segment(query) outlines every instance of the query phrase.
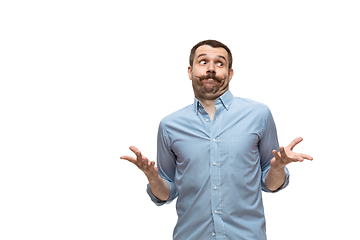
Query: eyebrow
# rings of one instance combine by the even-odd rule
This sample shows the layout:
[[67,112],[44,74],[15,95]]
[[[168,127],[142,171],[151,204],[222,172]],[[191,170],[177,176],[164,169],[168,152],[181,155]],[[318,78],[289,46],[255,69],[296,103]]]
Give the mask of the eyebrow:
[[[216,56],[225,60],[226,63],[227,61],[225,57],[221,55],[218,55]],[[201,54],[197,57],[198,60],[198,58],[203,56],[207,56],[207,54],[205,53]]]

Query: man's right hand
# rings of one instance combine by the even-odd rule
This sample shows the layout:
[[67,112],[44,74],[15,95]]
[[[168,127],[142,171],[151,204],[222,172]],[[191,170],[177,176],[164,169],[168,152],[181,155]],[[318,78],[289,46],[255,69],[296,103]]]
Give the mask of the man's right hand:
[[136,157],[136,158],[129,156],[121,156],[120,159],[124,159],[136,165],[140,170],[144,172],[144,173],[148,179],[150,187],[151,192],[160,200],[162,201],[166,201],[169,199],[170,195],[170,190],[169,186],[164,179],[160,177],[158,169],[155,165],[155,161],[149,161],[146,157],[142,156],[141,152],[135,147],[131,145],[130,150],[135,153]]
[[144,156],[142,156],[141,152],[135,147],[134,146],[130,146],[130,150],[135,153],[136,157],[136,158],[129,156],[121,156],[120,159],[124,159],[136,165],[140,170],[144,172],[144,173],[150,181],[154,180],[157,176],[158,178],[158,169],[155,165],[155,163],[154,161],[150,161]]

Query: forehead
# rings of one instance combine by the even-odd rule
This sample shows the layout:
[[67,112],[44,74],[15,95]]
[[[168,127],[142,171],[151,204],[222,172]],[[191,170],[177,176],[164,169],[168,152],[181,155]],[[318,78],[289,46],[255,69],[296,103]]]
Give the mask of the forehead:
[[201,55],[205,54],[210,57],[214,57],[223,56],[228,62],[228,55],[227,51],[223,48],[220,47],[214,48],[208,45],[203,45],[196,49],[195,56],[196,59],[199,55]]

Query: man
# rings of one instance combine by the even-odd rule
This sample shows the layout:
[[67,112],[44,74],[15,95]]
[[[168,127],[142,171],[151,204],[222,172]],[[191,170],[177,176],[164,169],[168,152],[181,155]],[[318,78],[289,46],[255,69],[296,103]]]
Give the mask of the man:
[[233,76],[231,51],[226,45],[214,40],[206,40],[195,45],[191,50],[188,74],[192,84],[195,96],[194,103],[164,118],[160,123],[158,132],[157,155],[157,168],[154,161],[150,161],[135,147],[131,145],[130,150],[136,154],[136,158],[129,156],[120,157],[136,165],[147,177],[149,182],[147,192],[154,203],[158,205],[171,202],[178,196],[176,207],[178,219],[173,236],[175,240],[195,239],[193,240],[226,239],[233,240],[266,239],[265,221],[261,190],[268,192],[276,192],[286,187],[289,182],[289,174],[286,165],[292,162],[300,162],[305,159],[312,160],[310,156],[293,152],[293,148],[302,141],[301,137],[297,138],[286,147],[279,147],[274,120],[268,107],[257,102],[241,98],[235,98],[229,90],[229,84]]

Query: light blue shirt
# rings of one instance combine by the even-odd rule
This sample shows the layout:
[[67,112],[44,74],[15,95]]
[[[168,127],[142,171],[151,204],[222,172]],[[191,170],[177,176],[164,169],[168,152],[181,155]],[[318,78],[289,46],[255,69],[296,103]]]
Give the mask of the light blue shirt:
[[[148,185],[147,191],[153,202],[158,205],[171,202],[177,197],[176,207],[178,218],[173,235],[174,240],[207,240],[211,239],[222,240],[253,240],[266,239],[265,221],[261,190],[271,192],[265,185],[265,177],[270,167],[270,161],[273,157],[272,150],[278,150],[279,148],[275,124],[271,112],[267,106],[245,98],[234,98],[231,92],[227,91],[215,101],[216,112],[212,123],[209,116],[200,102],[195,98],[194,103],[166,117],[161,121],[158,132],[157,155],[157,166],[161,177],[168,183],[170,190],[170,198],[165,202],[158,199],[152,194]],[[286,187],[289,182],[289,173],[286,168],[286,181],[277,191]]]

